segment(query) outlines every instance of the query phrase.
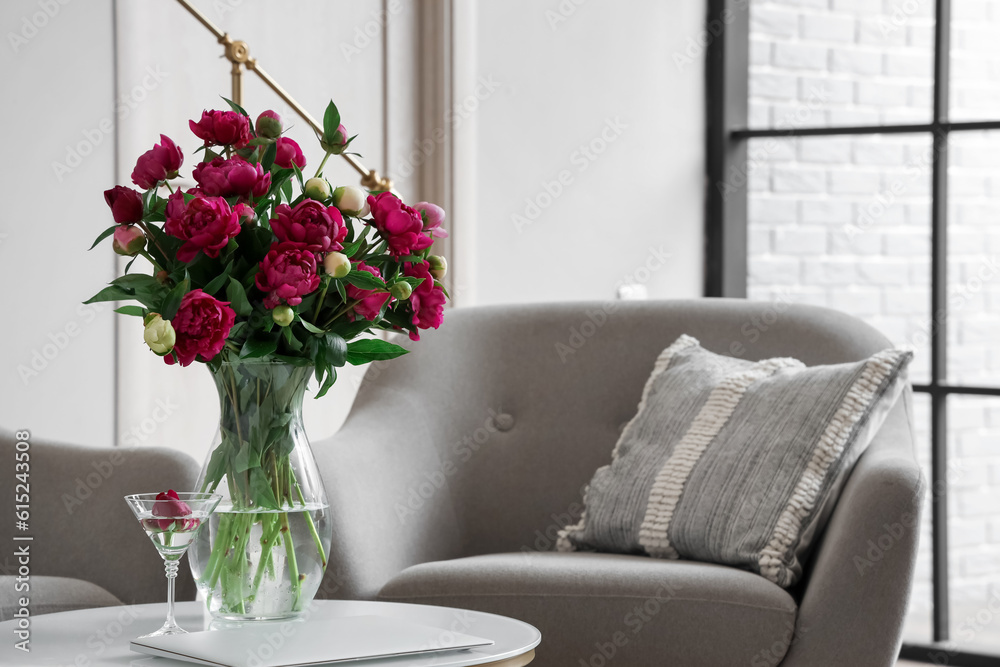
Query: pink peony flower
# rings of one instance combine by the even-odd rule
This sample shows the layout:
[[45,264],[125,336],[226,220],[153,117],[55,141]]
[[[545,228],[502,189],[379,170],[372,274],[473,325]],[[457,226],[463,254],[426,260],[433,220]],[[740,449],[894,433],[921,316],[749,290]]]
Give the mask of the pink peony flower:
[[[199,526],[200,520],[196,518],[187,519],[183,518],[193,514],[190,506],[180,500],[178,494],[172,489],[167,492],[157,494],[151,513],[155,516],[170,518],[148,520],[148,527],[162,531],[172,530],[177,531],[191,531]],[[175,519],[181,519],[175,523]]]
[[217,258],[219,253],[241,230],[238,215],[223,198],[198,195],[185,204],[183,191],[178,190],[169,197],[166,209],[166,220],[164,231],[168,234],[185,241],[177,253],[177,260],[189,263],[197,254],[202,249],[208,257]]
[[158,182],[175,178],[183,162],[183,154],[180,148],[176,146],[172,140],[165,135],[160,134],[160,143],[139,157],[131,176],[134,183],[141,188],[145,190],[156,187]]
[[439,206],[435,204],[427,202],[418,202],[412,207],[420,213],[422,218],[424,231],[429,232],[433,238],[448,238],[448,232],[441,227],[446,217],[445,211]]
[[199,289],[188,292],[183,298],[179,308],[171,323],[175,331],[176,341],[173,348],[173,353],[163,357],[168,366],[175,363],[174,354],[176,354],[176,362],[183,366],[188,366],[199,357],[206,362],[211,361],[223,348],[230,331],[235,321],[235,313],[227,302],[221,302]]
[[[446,298],[443,289],[434,284],[434,279],[430,272],[430,264],[425,261],[418,263],[409,263],[404,266],[403,273],[407,276],[425,279],[413,291],[408,303],[412,311],[412,323],[419,329],[438,328],[442,322]],[[419,334],[415,331],[411,331],[408,336],[415,341],[419,340]]]
[[[392,296],[387,292],[381,292],[373,290],[363,290],[347,283],[346,288],[348,299],[360,301],[354,307],[354,312],[366,320],[373,321],[377,319],[382,307]],[[382,277],[380,270],[361,262],[356,266],[357,270],[366,271],[380,278]]]
[[305,199],[292,208],[286,204],[278,205],[275,210],[276,217],[270,220],[272,230],[279,241],[305,244],[312,252],[325,252],[341,250],[348,231],[340,210],[333,206],[328,207],[313,199]]
[[113,233],[113,250],[118,254],[125,256],[135,256],[140,251],[145,248],[146,238],[142,230],[134,225],[123,224],[118,226]]
[[206,195],[228,197],[232,196],[249,197],[249,196],[260,197],[268,192],[271,182],[271,175],[263,170],[261,164],[252,164],[239,157],[225,158],[217,157],[210,162],[202,162],[194,169],[193,176],[198,183],[202,192]]
[[202,113],[201,119],[197,123],[193,120],[189,120],[189,127],[196,136],[204,141],[205,145],[233,146],[237,148],[243,148],[251,139],[249,121],[247,117],[235,111],[207,110]]
[[264,299],[265,308],[272,309],[284,303],[294,306],[302,302],[302,297],[316,290],[321,282],[317,270],[317,261],[315,255],[302,244],[286,242],[274,244],[259,266],[259,270],[255,277],[257,288],[268,295]]
[[284,169],[292,169],[292,162],[301,169],[305,167],[306,163],[305,157],[299,145],[292,139],[285,137],[279,137],[276,141],[276,151],[275,164]]
[[272,110],[266,110],[258,115],[255,126],[257,136],[274,139],[279,137],[283,130],[282,120],[279,114]]
[[122,186],[117,186],[104,192],[104,198],[111,210],[115,222],[121,224],[135,223],[141,220],[143,215],[143,207],[142,196],[136,191],[130,188]]
[[384,192],[376,196],[370,195],[368,199],[375,226],[388,243],[389,252],[397,257],[416,253],[432,245],[433,239],[423,233],[423,223],[420,213],[406,205],[397,197],[390,192]]

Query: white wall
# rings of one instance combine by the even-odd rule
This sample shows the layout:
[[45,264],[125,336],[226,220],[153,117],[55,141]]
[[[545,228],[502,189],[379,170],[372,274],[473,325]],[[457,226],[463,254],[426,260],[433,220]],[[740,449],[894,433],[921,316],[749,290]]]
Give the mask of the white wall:
[[96,445],[113,444],[114,394],[114,329],[110,306],[81,306],[112,277],[113,261],[109,247],[86,253],[95,236],[113,222],[101,193],[113,183],[113,130],[115,118],[111,0],[68,3],[8,0],[0,4],[0,85],[0,124],[4,129],[4,157],[1,169],[5,193],[0,222],[0,311],[5,319],[0,344],[0,428],[29,430],[36,436]]
[[[459,170],[455,206],[471,217],[458,220],[457,242],[463,274],[457,277],[461,304],[614,298],[618,282],[645,283],[651,298],[699,297],[702,287],[704,105],[702,62],[679,67],[674,60],[702,30],[704,2],[636,0],[625,3],[608,0],[506,0],[502,2],[462,2],[457,32],[467,51],[457,58],[468,70],[456,91],[455,106],[471,109],[459,140],[474,146],[468,160],[474,174]],[[661,248],[671,256],[664,263],[655,259]]]

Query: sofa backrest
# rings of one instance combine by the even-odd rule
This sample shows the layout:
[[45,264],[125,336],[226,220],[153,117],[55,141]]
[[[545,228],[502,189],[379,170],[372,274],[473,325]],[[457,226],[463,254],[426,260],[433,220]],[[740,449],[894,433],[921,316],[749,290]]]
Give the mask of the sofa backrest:
[[[425,332],[406,357],[376,365],[363,383],[345,430],[356,420],[370,419],[375,410],[399,408],[392,417],[401,435],[413,428],[415,448],[425,441],[436,450],[414,457],[390,488],[398,507],[419,496],[414,514],[435,514],[434,523],[454,521],[458,531],[441,539],[457,543],[442,547],[444,556],[553,548],[557,530],[580,515],[582,489],[598,467],[607,464],[622,427],[636,412],[642,389],[659,352],[683,333],[696,337],[709,350],[751,360],[791,355],[809,365],[855,361],[891,345],[887,339],[873,328],[848,315],[815,307],[718,299],[705,300],[548,304],[457,309],[448,313],[440,330]],[[368,458],[378,466],[378,451],[371,451]]]

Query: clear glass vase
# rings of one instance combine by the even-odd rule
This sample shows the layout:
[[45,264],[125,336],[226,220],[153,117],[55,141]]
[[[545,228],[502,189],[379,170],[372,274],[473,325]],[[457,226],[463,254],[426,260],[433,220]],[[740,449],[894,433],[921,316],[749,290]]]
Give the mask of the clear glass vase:
[[208,526],[201,531],[189,552],[189,562],[200,592],[213,616],[233,620],[269,620],[292,617],[304,610],[317,591],[323,577],[332,536],[327,497],[302,422],[302,401],[312,368],[280,362],[249,360],[223,363],[211,371],[219,393],[221,409],[220,428],[199,477],[198,491],[220,493],[223,497]]

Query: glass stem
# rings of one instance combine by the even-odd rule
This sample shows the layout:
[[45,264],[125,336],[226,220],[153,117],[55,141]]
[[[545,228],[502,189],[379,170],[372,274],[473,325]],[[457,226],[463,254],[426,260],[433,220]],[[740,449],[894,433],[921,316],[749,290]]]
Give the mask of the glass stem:
[[175,582],[178,572],[178,568],[179,564],[177,560],[170,559],[165,561],[165,568],[168,585],[167,598],[167,617],[163,628],[174,628],[178,627],[175,620],[174,610],[175,592]]

